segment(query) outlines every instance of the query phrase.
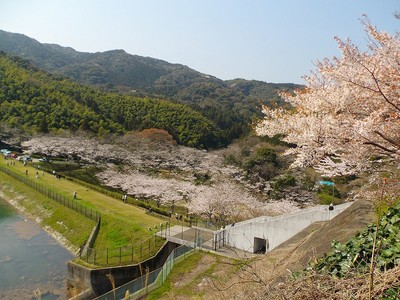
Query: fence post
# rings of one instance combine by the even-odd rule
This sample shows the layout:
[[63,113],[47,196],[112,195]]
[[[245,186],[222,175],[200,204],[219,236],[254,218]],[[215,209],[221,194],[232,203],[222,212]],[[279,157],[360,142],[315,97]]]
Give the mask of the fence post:
[[214,233],[213,242],[213,247],[214,249],[212,250],[216,251],[217,245],[217,235],[218,234]]
[[160,284],[161,286],[164,282],[164,264],[161,269],[161,284]]

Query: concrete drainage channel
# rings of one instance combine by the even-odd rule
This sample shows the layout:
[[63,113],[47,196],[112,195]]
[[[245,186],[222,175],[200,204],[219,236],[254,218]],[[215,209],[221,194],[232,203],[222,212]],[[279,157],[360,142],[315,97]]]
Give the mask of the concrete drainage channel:
[[[309,208],[298,212],[274,217],[261,217],[234,224],[229,225],[220,230],[214,231],[178,226],[172,227],[168,234],[164,233],[166,239],[173,245],[182,245],[172,250],[170,254],[161,266],[151,271],[147,269],[146,273],[138,278],[127,283],[96,298],[97,300],[120,299],[130,296],[126,299],[137,299],[162,285],[175,263],[180,260],[184,259],[192,253],[196,249],[208,251],[227,256],[233,256],[229,253],[244,253],[242,258],[248,258],[254,256],[254,253],[267,253],[276,247],[289,239],[315,222],[326,221],[330,220],[348,208],[353,202],[335,206],[332,211],[326,205]],[[226,249],[233,248],[227,252]]]

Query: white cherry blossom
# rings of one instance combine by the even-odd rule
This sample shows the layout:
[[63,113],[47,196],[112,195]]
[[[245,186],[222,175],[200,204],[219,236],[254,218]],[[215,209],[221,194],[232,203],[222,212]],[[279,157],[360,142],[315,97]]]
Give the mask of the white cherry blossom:
[[336,39],[342,54],[342,58],[325,59],[316,64],[317,71],[306,77],[307,84],[305,88],[296,91],[294,95],[287,93],[283,95],[293,108],[288,110],[281,108],[275,110],[264,107],[265,119],[256,126],[256,132],[260,135],[268,135],[283,134],[284,141],[297,145],[286,152],[298,155],[293,166],[316,166],[320,172],[332,175],[341,175],[360,172],[370,167],[377,158],[398,164],[400,153],[400,45],[399,34],[393,35],[379,31],[371,25],[366,17],[363,21],[365,30],[370,39],[367,50],[363,52],[349,40]]

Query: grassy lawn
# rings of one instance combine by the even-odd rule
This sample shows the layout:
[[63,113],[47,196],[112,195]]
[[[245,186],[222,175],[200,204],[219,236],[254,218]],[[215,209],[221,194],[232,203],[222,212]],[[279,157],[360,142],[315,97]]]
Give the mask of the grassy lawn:
[[195,269],[197,265],[201,262],[201,258],[206,254],[202,252],[197,252],[186,259],[174,265],[174,266],[166,280],[160,287],[146,295],[145,298],[147,300],[152,300],[159,299],[167,294],[174,295],[174,294],[185,295],[193,295],[193,289],[188,292],[188,288],[192,288],[196,284],[196,280],[197,274],[189,281],[179,287],[174,287],[174,283],[184,276],[184,274],[191,270]]
[[212,299],[209,294],[217,291],[213,291],[209,284],[204,284],[204,282],[210,283],[213,282],[222,288],[236,273],[242,265],[239,261],[229,258],[225,258],[217,255],[211,254],[202,251],[198,251],[185,259],[175,264],[165,282],[160,287],[146,295],[144,299],[148,300],[159,299],[177,299],[181,298],[190,299]]
[[[6,160],[1,156],[0,163],[14,171],[23,174],[28,170],[28,178],[35,181],[40,184],[48,187],[52,190],[63,195],[73,200],[73,192],[77,192],[77,202],[87,207],[99,211],[102,215],[102,221],[99,234],[95,244],[96,249],[112,248],[129,246],[152,238],[154,231],[149,231],[148,228],[165,221],[152,215],[146,214],[146,210],[132,205],[126,204],[121,201],[85,187],[66,179],[58,179],[50,173],[44,172],[43,176],[41,171],[34,168],[32,161],[25,166],[21,162],[15,161],[15,166],[14,164],[7,166],[7,161],[10,165],[11,160]],[[14,180],[10,177],[4,174],[0,173],[2,179],[8,177],[8,184],[16,189],[23,189],[27,192],[26,197],[33,198],[41,198],[48,211],[52,211],[51,216],[54,220],[51,224],[52,227],[62,220],[66,219],[65,213],[77,215],[68,217],[72,227],[81,233],[81,239],[73,242],[76,244],[86,239],[95,222],[88,220],[90,229],[81,230],[80,223],[86,223],[80,220],[84,217],[74,211],[62,206],[50,199]],[[60,213],[56,213],[55,206],[60,206]],[[38,178],[35,177],[38,171]],[[35,215],[36,211],[31,213]]]
[[66,209],[65,207],[19,182],[4,173],[0,172],[0,190],[4,197],[16,202],[19,207],[24,210],[24,214],[35,220],[39,221],[42,227],[48,226],[50,227],[59,233],[68,241],[63,243],[73,252],[77,251],[80,245],[85,243],[95,223],[95,222],[70,209]]

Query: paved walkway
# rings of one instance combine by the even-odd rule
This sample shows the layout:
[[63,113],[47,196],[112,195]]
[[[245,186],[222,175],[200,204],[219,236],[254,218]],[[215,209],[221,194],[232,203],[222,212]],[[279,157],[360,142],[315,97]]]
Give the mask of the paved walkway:
[[196,229],[178,225],[176,225],[171,227],[157,233],[158,236],[166,237],[170,236],[176,239],[189,242],[193,243],[196,238],[201,237],[202,239],[202,249],[216,254],[225,256],[233,258],[244,259],[254,257],[258,255],[251,253],[239,249],[227,246],[220,248],[215,251],[213,249],[213,239],[214,235],[212,231],[208,230],[203,230],[197,227]]

